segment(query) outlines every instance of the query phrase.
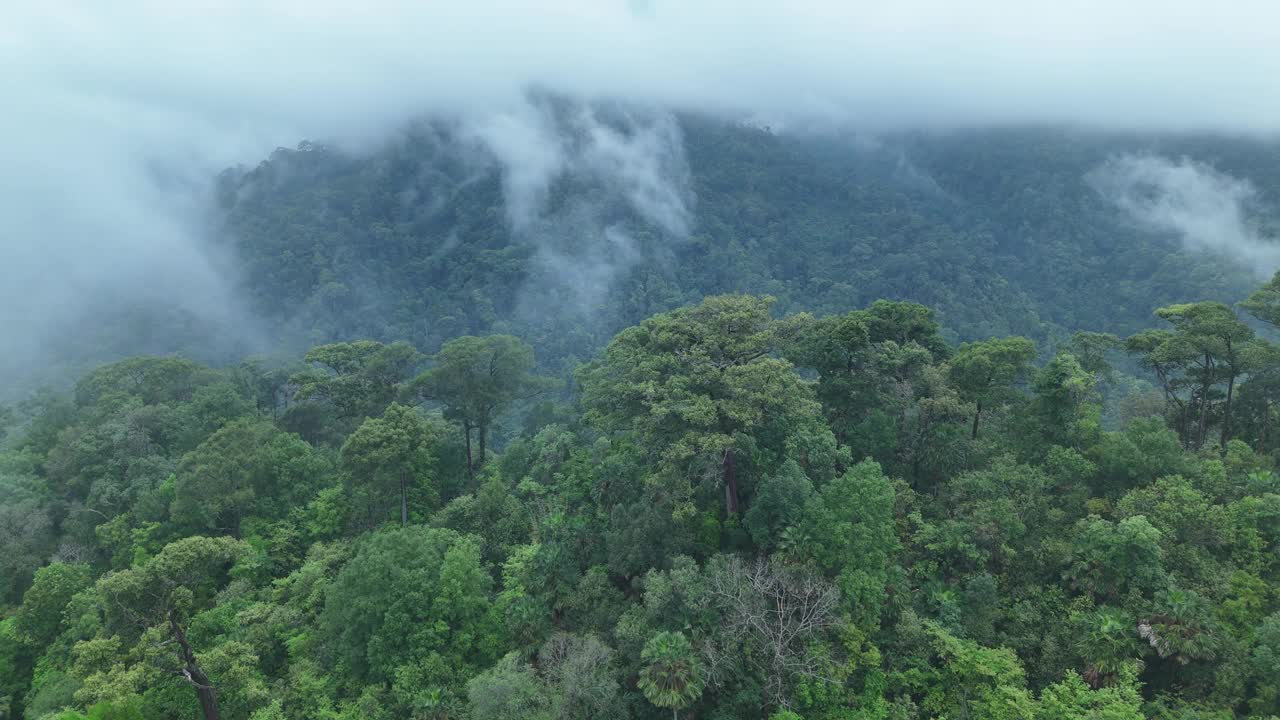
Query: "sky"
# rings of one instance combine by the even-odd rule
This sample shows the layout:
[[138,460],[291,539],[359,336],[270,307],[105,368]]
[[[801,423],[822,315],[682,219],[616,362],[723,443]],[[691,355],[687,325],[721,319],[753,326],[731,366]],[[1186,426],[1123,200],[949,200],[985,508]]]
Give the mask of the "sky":
[[[1270,135],[1280,132],[1280,4],[1270,1],[1108,0],[1014,0],[854,2],[727,0],[434,0],[158,2],[52,0],[7,6],[0,30],[0,139],[0,330],[14,342],[9,357],[37,358],[52,334],[68,332],[88,308],[124,301],[169,303],[229,327],[250,327],[227,275],[232,261],[209,250],[209,218],[199,202],[213,173],[235,164],[254,164],[276,147],[319,138],[358,150],[376,144],[417,114],[436,113],[456,117],[496,151],[511,176],[527,169],[535,182],[549,168],[632,157],[620,186],[660,201],[674,189],[643,186],[649,161],[601,136],[596,150],[572,159],[517,143],[524,132],[530,139],[528,89],[536,88],[586,100],[608,99],[672,110],[712,112],[768,124],[776,130],[942,128],[1057,122],[1114,129],[1201,130]],[[689,208],[667,201],[668,223],[685,224]],[[1177,170],[1147,177],[1190,186]],[[663,139],[663,122],[654,119],[650,136]],[[1210,188],[1237,196],[1227,180]]]

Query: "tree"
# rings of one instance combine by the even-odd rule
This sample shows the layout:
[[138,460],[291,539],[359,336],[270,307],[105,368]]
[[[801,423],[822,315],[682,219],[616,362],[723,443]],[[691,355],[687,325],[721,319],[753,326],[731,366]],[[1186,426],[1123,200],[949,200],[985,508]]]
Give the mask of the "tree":
[[301,400],[317,400],[331,404],[339,417],[358,420],[364,417],[377,416],[395,399],[401,385],[419,364],[421,355],[405,341],[386,344],[369,340],[323,345],[311,349],[304,358],[312,367],[294,375],[290,380],[297,388],[296,397]]
[[625,718],[627,713],[620,694],[621,689],[614,664],[614,652],[599,639],[591,635],[581,636],[564,633],[558,633],[547,640],[538,653],[538,665],[551,702],[551,716],[557,720],[592,720],[603,717]]
[[119,402],[126,397],[137,397],[145,406],[190,399],[196,388],[216,380],[217,376],[214,371],[184,358],[140,356],[102,366],[90,372],[76,384],[75,399],[77,406],[84,407],[104,402]]
[[[385,497],[398,489],[401,525],[407,525],[409,521],[409,494],[416,484],[430,479],[433,467],[429,448],[433,439],[430,428],[413,408],[393,402],[380,418],[366,418],[344,443],[340,452],[341,464],[353,483],[371,494],[368,506],[372,509],[377,499]],[[434,506],[436,498],[435,488],[428,485],[425,492]]]
[[469,716],[475,720],[550,720],[549,702],[534,670],[520,660],[517,653],[509,653],[491,668],[468,681],[466,688],[468,700]]
[[1073,334],[1067,348],[1070,354],[1074,356],[1084,371],[1093,374],[1099,382],[1109,382],[1114,380],[1115,371],[1108,359],[1107,355],[1123,347],[1123,342],[1114,334],[1083,331],[1079,331]]
[[1254,292],[1245,300],[1239,303],[1240,307],[1247,311],[1256,318],[1273,326],[1280,328],[1280,272],[1277,272],[1270,281]]
[[171,543],[142,567],[110,573],[97,581],[96,590],[102,611],[107,619],[106,630],[152,641],[165,639],[156,645],[157,653],[148,653],[161,664],[161,669],[181,679],[195,691],[205,720],[219,720],[218,691],[198,659],[187,633],[187,621],[197,610],[210,606],[215,592],[224,584],[229,567],[246,552],[247,547],[239,541],[228,538],[212,538],[193,536]]
[[937,360],[945,360],[952,352],[942,337],[934,310],[918,303],[883,300],[877,300],[865,311],[869,340],[873,343],[893,342],[902,348],[913,343],[925,348]]
[[411,526],[377,531],[362,538],[354,556],[341,569],[324,594],[324,608],[319,619],[319,634],[336,661],[357,683],[388,684],[405,698],[449,697],[460,693],[466,681],[493,660],[498,621],[490,615],[491,578],[481,565],[479,545],[473,540],[450,530]]
[[1249,442],[1257,452],[1269,452],[1275,445],[1275,436],[1272,429],[1275,410],[1280,403],[1280,347],[1255,338],[1250,344],[1249,350],[1250,356],[1246,361],[1250,368],[1248,380],[1241,385],[1232,425],[1233,434]]
[[1156,652],[1160,658],[1171,658],[1184,665],[1196,660],[1213,660],[1220,649],[1221,642],[1217,634],[1217,624],[1204,600],[1194,591],[1170,588],[1156,592],[1152,611],[1138,623],[1138,633]]
[[1012,385],[1025,375],[1035,354],[1035,346],[1030,340],[1020,337],[1010,337],[963,344],[951,359],[951,377],[962,397],[975,405],[971,435],[973,439],[977,438],[980,418],[985,407],[990,407],[1006,398]]
[[176,523],[197,532],[226,532],[238,536],[243,519],[251,513],[263,518],[278,519],[310,498],[329,471],[329,462],[296,434],[282,432],[266,420],[246,418],[228,423],[183,457],[175,477],[171,514]]
[[1140,653],[1136,621],[1121,608],[1104,607],[1083,616],[1080,620],[1076,635],[1076,649],[1084,662],[1083,677],[1093,689],[1110,686],[1128,669],[1141,669]]
[[1199,385],[1199,419],[1196,446],[1202,447],[1206,438],[1212,387],[1223,379],[1227,382],[1221,438],[1221,444],[1224,449],[1231,432],[1230,421],[1235,382],[1247,370],[1248,344],[1254,334],[1252,329],[1238,319],[1230,307],[1218,302],[1200,302],[1167,306],[1156,310],[1157,316],[1174,326],[1174,334],[1168,341],[1174,354],[1191,359],[1193,374]]
[[840,592],[830,583],[805,566],[790,566],[764,559],[746,561],[737,556],[719,555],[710,562],[707,573],[708,593],[722,617],[722,627],[704,652],[707,662],[707,675],[716,686],[727,686],[742,680],[735,671],[743,666],[755,671],[755,681],[763,686],[768,702],[777,708],[791,706],[791,688],[795,682],[820,683],[828,677],[829,659],[824,656],[824,635],[839,622]]
[[952,352],[942,339],[932,311],[914,303],[878,301],[866,309],[814,320],[804,315],[784,319],[784,355],[799,366],[818,372],[816,393],[832,431],[856,458],[871,457],[888,467],[906,473],[913,485],[924,475],[931,475],[947,463],[945,457],[963,464],[964,451],[948,440],[957,403],[954,391],[943,382],[937,366]]
[[778,473],[763,479],[750,507],[744,515],[744,526],[751,535],[754,543],[763,552],[772,552],[780,542],[786,529],[800,522],[804,515],[805,506],[813,492],[813,484],[794,460],[789,460],[783,464]]
[[92,576],[88,565],[55,562],[36,571],[32,585],[26,592],[14,620],[13,630],[26,644],[38,649],[44,648],[51,644],[60,632],[64,624],[63,611],[74,595],[92,584]]
[[[533,374],[535,363],[533,350],[526,342],[509,335],[492,335],[481,337],[466,336],[447,342],[433,358],[434,366],[414,380],[412,391],[420,398],[439,402],[445,406],[445,417],[459,422],[463,428],[466,445],[468,472],[473,474],[485,462],[487,451],[487,441],[494,422],[517,401],[532,398],[549,388],[550,380]],[[478,439],[478,454],[472,457],[472,433],[474,429]]]
[[[871,343],[868,312],[855,311],[846,314],[816,319],[802,315],[787,320],[793,327],[792,335],[784,345],[784,356],[801,367],[813,369],[818,372],[817,397],[822,403],[828,422],[841,441],[848,443],[853,440],[860,427],[882,398],[882,382],[875,363],[878,347]],[[895,334],[880,325],[881,335]]]
[[35,487],[24,478],[9,477],[0,469],[0,599],[7,603],[20,601],[22,592],[26,589],[34,573],[56,548],[53,518],[35,491]]
[[1253,712],[1260,716],[1280,714],[1280,610],[1268,616],[1261,622],[1257,635],[1257,642],[1252,652],[1251,667],[1255,689],[1255,696],[1251,703]]
[[1077,524],[1073,547],[1073,558],[1066,575],[1076,587],[1086,592],[1113,599],[1123,598],[1131,588],[1148,593],[1163,582],[1165,575],[1163,565],[1162,534],[1142,515],[1126,517],[1117,524],[1094,515],[1082,520]]
[[1143,700],[1134,669],[1129,669],[1121,674],[1118,682],[1105,688],[1088,687],[1078,674],[1070,673],[1061,681],[1045,688],[1041,694],[1035,716],[1035,720],[1143,720],[1145,716],[1142,711]]
[[920,705],[931,717],[984,718],[992,720],[1030,720],[1034,712],[1034,704],[1025,686],[1025,673],[1015,654],[1007,648],[987,648],[969,640],[957,637],[936,623],[929,621],[925,625],[931,640],[931,648],[937,657],[935,676],[928,685]]
[[6,718],[21,716],[24,710],[24,699],[28,705],[31,698],[25,697],[31,681],[34,660],[29,645],[14,629],[14,617],[0,621],[0,715]]
[[1032,409],[1039,422],[1041,437],[1051,443],[1062,446],[1083,447],[1090,430],[1097,431],[1098,397],[1096,391],[1098,374],[1084,369],[1073,355],[1064,353],[1056,356],[1043,368],[1036,372],[1032,383],[1033,397]]
[[0,444],[5,440],[11,427],[16,423],[16,417],[13,408],[6,404],[0,403]]
[[680,632],[661,632],[654,636],[645,644],[641,657],[643,665],[639,675],[638,685],[648,701],[659,707],[672,709],[673,718],[678,718],[678,711],[690,705],[700,697],[705,683],[701,663],[687,638]]
[[810,562],[827,576],[835,579],[846,607],[858,625],[869,632],[877,627],[892,559],[900,547],[893,514],[895,496],[892,483],[883,474],[879,465],[866,459],[824,486],[810,499],[798,521],[784,537],[788,551]]
[[1150,329],[1138,333],[1125,339],[1125,350],[1131,354],[1138,355],[1140,364],[1154,374],[1162,389],[1166,403],[1175,418],[1173,423],[1184,448],[1192,444],[1188,418],[1191,402],[1180,395],[1188,383],[1184,375],[1195,359],[1183,344],[1176,342],[1174,333],[1166,329]]
[[772,299],[741,296],[707,297],[700,305],[657,316],[617,335],[598,358],[580,369],[577,375],[588,422],[601,431],[634,441],[651,465],[650,498],[692,514],[700,502],[721,496],[725,516],[741,513],[745,484],[745,460],[770,460],[761,470],[772,473],[790,454],[814,481],[829,478],[839,455],[809,386],[796,375],[788,362],[772,356],[779,329],[768,314]]

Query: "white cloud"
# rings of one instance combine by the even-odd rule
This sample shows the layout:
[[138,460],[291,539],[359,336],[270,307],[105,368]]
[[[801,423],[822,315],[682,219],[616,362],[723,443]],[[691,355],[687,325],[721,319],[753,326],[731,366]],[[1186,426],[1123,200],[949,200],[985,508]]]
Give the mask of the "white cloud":
[[1251,183],[1219,172],[1211,167],[1185,158],[1175,161],[1159,156],[1127,155],[1113,158],[1090,174],[1089,180],[1097,190],[1136,220],[1151,229],[1177,234],[1189,249],[1229,256],[1254,268],[1260,276],[1267,277],[1280,267],[1280,244],[1262,236],[1249,221],[1248,209],[1257,199],[1257,191]]
[[[205,314],[233,315],[235,300],[201,238],[203,219],[189,200],[213,172],[227,165],[255,162],[275,147],[305,138],[338,140],[354,147],[377,141],[414,114],[438,111],[476,124],[475,131],[509,168],[507,190],[514,218],[538,212],[540,195],[570,153],[525,113],[524,92],[532,86],[583,99],[619,100],[631,107],[702,110],[769,119],[777,126],[939,127],[1054,122],[1124,128],[1280,131],[1280,7],[1269,1],[1152,0],[1056,2],[1021,0],[859,2],[732,0],[370,0],[360,3],[314,0],[192,2],[55,0],[10,4],[0,27],[0,88],[7,102],[0,121],[4,163],[0,167],[0,325],[17,344],[34,348],[86,308],[146,292]],[[602,129],[584,159],[615,172],[637,210],[675,235],[688,225],[690,205],[671,182],[649,180],[679,176],[663,124],[623,138]]]

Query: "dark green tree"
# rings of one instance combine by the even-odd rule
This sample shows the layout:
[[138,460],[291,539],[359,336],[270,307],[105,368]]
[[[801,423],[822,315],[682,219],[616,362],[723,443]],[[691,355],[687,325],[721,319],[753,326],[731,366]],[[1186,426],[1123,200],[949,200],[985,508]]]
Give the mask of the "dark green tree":
[[639,675],[638,685],[648,700],[658,707],[672,709],[673,718],[678,718],[679,710],[689,706],[701,696],[705,681],[701,664],[692,646],[682,632],[662,632],[652,637],[645,645],[641,657],[643,665]]
[[1202,448],[1207,436],[1212,388],[1220,382],[1226,381],[1221,444],[1224,448],[1231,432],[1230,421],[1236,380],[1247,371],[1248,347],[1254,331],[1238,319],[1230,307],[1218,302],[1200,302],[1167,306],[1156,310],[1156,315],[1174,326],[1173,335],[1166,341],[1172,346],[1168,351],[1171,355],[1187,358],[1191,364],[1191,372],[1198,386],[1199,421],[1195,445]]
[[366,418],[344,443],[340,453],[341,464],[352,486],[367,497],[365,504],[370,510],[367,521],[375,525],[378,516],[373,509],[386,506],[382,504],[389,495],[398,495],[400,521],[403,526],[409,523],[411,490],[421,493],[432,507],[438,502],[438,484],[433,477],[433,459],[429,451],[433,440],[431,429],[415,409],[393,402],[379,418]]
[[[518,338],[508,335],[491,335],[482,337],[463,337],[447,342],[433,358],[433,366],[414,381],[412,390],[419,398],[441,403],[445,408],[445,416],[460,423],[464,434],[469,472],[473,473],[481,467],[486,459],[488,439],[494,423],[518,401],[530,399],[547,390],[553,384],[548,379],[534,374],[535,362],[533,348]],[[473,430],[478,440],[478,451],[474,457],[472,451]]]
[[1010,337],[970,343],[961,346],[951,359],[950,364],[952,381],[964,399],[974,404],[971,438],[977,439],[980,419],[985,408],[991,408],[1009,398],[1013,385],[1025,376],[1035,355],[1035,346],[1029,339],[1018,337]]
[[218,690],[204,668],[188,635],[189,621],[195,613],[213,605],[215,593],[224,585],[230,566],[247,551],[245,544],[233,539],[192,536],[170,544],[142,567],[110,573],[97,582],[96,589],[101,611],[106,619],[103,633],[116,633],[151,644],[151,651],[142,654],[153,659],[166,674],[179,679],[194,691],[205,720],[220,720]]
[[306,354],[305,361],[313,366],[291,377],[291,383],[297,386],[297,399],[328,403],[334,408],[338,417],[355,420],[378,415],[396,398],[402,384],[409,379],[421,360],[420,354],[406,342],[385,344],[369,340],[316,346]]
[[243,520],[251,514],[267,519],[280,519],[306,502],[321,486],[329,471],[329,462],[297,435],[282,432],[266,420],[248,418],[230,423],[211,435],[195,449],[184,456],[177,470],[171,511],[173,519],[183,527],[196,532],[222,532],[238,535]]

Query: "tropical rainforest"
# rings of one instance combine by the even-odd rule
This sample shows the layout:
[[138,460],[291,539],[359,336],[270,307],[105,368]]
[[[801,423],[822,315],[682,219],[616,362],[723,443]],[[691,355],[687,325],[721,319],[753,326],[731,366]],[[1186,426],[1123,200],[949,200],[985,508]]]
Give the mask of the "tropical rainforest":
[[1269,189],[1280,186],[1280,153],[1262,141],[1021,129],[906,134],[854,143],[684,116],[678,123],[688,176],[676,203],[694,210],[662,221],[591,173],[559,176],[530,227],[509,213],[510,173],[476,161],[449,128],[423,121],[378,150],[358,154],[310,142],[221,175],[215,188],[217,243],[235,260],[256,341],[210,352],[197,328],[156,308],[105,321],[64,347],[87,367],[72,380],[8,390],[0,431],[0,717],[37,719],[376,720],[395,718],[549,720],[613,718],[1192,720],[1280,718],[1280,280],[1137,224],[1083,178],[1117,152],[1189,155]]

